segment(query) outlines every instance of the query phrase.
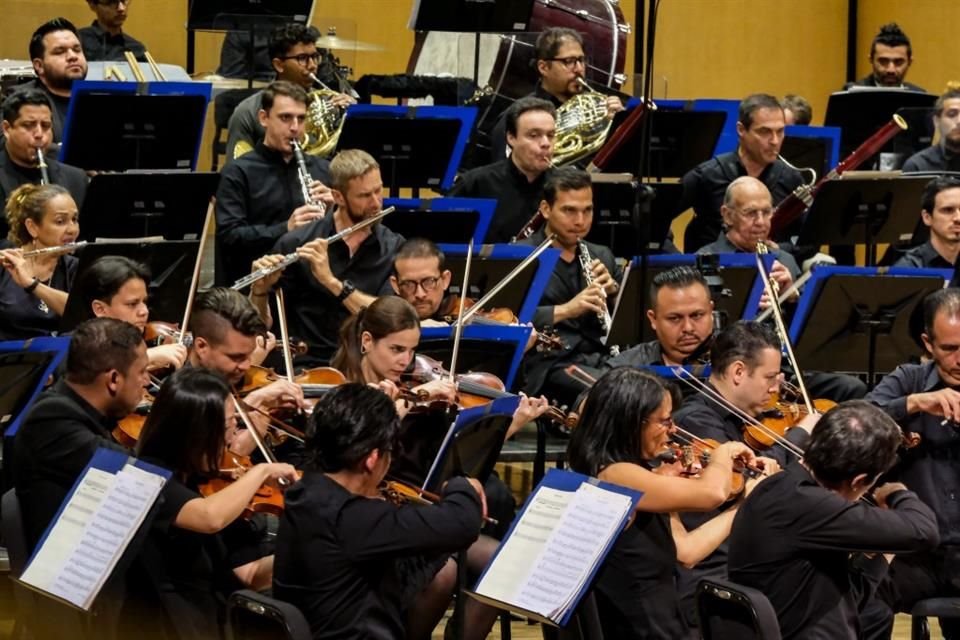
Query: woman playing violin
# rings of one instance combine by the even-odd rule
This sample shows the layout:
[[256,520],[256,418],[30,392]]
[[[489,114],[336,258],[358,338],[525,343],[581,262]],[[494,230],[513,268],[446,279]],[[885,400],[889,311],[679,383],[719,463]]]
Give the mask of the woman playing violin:
[[[308,461],[302,480],[285,493],[286,506],[277,535],[274,596],[297,605],[307,618],[314,639],[353,637],[393,639],[428,638],[449,602],[452,560],[447,559],[450,552],[465,548],[477,539],[485,509],[484,494],[478,480],[453,477],[444,487],[441,501],[433,506],[408,505],[400,507],[382,500],[378,489],[386,475],[399,440],[400,422],[395,407],[386,395],[367,385],[347,383],[325,394],[313,412],[307,432]],[[479,602],[466,599],[466,638],[485,638],[497,613]]]
[[204,480],[228,471],[238,473],[243,470],[222,468],[226,446],[226,435],[235,419],[234,405],[230,400],[230,389],[222,377],[208,370],[188,368],[173,373],[162,385],[138,443],[136,454],[142,459],[173,471],[173,476],[163,489],[163,498],[139,559],[138,567],[145,575],[127,582],[137,592],[134,601],[139,607],[161,607],[161,618],[138,616],[140,620],[163,619],[175,637],[219,637],[218,614],[222,612],[223,596],[238,587],[265,588],[272,579],[273,558],[264,547],[250,548],[235,544],[237,539],[230,535],[230,528],[265,482],[283,479],[291,483],[296,480],[296,471],[289,465],[280,463],[258,464],[242,472],[236,481],[217,493],[202,498],[199,489]]
[[75,242],[79,234],[78,207],[67,190],[60,186],[24,184],[12,192],[6,204],[6,214],[10,229],[8,236],[15,248],[0,250],[0,327],[0,340],[16,340],[51,334],[57,330],[77,268],[77,257],[55,253],[34,255],[24,255],[29,252]]
[[[103,256],[92,263],[79,276],[73,290],[73,295],[80,295],[87,317],[108,317],[126,321],[145,332],[150,312],[147,303],[150,272],[147,266],[123,256]],[[187,348],[181,344],[163,344],[148,347],[149,368],[155,370],[171,367],[177,369],[183,365],[187,356]]]
[[[754,453],[743,443],[726,443],[713,449],[709,463],[697,479],[658,473],[658,457],[668,449],[668,442],[675,429],[671,417],[676,395],[654,376],[631,368],[616,368],[602,376],[590,390],[577,428],[573,432],[568,449],[570,469],[645,492],[638,504],[633,523],[619,537],[598,576],[595,591],[606,638],[681,638],[687,633],[678,611],[679,598],[674,583],[675,564],[695,565],[728,537],[735,508],[698,528],[687,532],[675,512],[711,510],[727,500],[731,492],[734,463],[756,463]],[[747,481],[748,492],[756,480]]]

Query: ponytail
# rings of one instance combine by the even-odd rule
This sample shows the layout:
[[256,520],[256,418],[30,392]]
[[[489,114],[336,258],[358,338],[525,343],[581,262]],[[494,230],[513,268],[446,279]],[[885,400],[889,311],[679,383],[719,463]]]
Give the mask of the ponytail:
[[368,331],[375,342],[393,333],[414,328],[419,329],[420,323],[416,310],[405,300],[397,296],[390,295],[380,297],[357,314],[348,318],[340,328],[338,348],[331,362],[332,366],[340,370],[349,381],[363,382],[361,341],[363,333]]

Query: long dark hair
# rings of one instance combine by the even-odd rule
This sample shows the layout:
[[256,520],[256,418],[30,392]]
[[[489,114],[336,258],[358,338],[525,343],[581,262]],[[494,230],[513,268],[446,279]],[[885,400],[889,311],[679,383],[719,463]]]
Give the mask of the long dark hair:
[[140,279],[147,285],[150,279],[150,271],[147,266],[123,256],[102,256],[96,260],[80,274],[70,293],[81,296],[85,317],[94,317],[92,305],[96,299],[109,304],[123,286],[128,282],[135,279]]
[[419,328],[420,322],[416,310],[403,298],[392,296],[381,296],[357,314],[350,317],[342,324],[340,331],[338,348],[331,362],[331,366],[340,370],[350,381],[363,382],[363,376],[360,364],[362,359],[361,344],[361,336],[365,331],[370,333],[374,340],[379,340],[393,333],[409,329]]
[[608,372],[598,379],[588,394],[580,420],[573,432],[567,450],[569,465],[572,470],[596,477],[605,467],[618,462],[642,463],[641,435],[649,418],[658,408],[668,394],[673,396],[673,391],[655,376],[634,368],[620,367]]
[[386,394],[379,390],[362,383],[347,383],[337,387],[324,395],[313,411],[306,433],[307,468],[328,472],[334,472],[354,468],[376,448],[383,453],[393,452],[398,442],[400,423],[395,405]]
[[225,442],[225,406],[230,390],[225,377],[207,369],[188,367],[175,372],[164,381],[142,430],[136,450],[137,457],[146,457],[184,477],[211,475],[218,466]]

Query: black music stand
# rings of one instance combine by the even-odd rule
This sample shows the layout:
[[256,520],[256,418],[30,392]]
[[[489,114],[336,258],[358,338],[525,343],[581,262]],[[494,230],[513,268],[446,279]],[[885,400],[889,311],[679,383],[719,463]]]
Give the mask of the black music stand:
[[902,155],[906,158],[931,146],[935,133],[935,129],[932,119],[934,111],[933,107],[903,107],[896,112],[908,123],[908,129],[897,135],[893,140],[893,151]]
[[[866,88],[855,90],[836,92],[829,96],[824,122],[825,126],[836,126],[842,128],[841,145],[841,157],[845,157],[865,141],[892,118],[897,111],[903,107],[930,108],[937,99],[936,95],[898,89]],[[893,143],[888,143],[883,149],[893,149]],[[903,135],[902,131],[897,137]]]
[[[656,183],[652,185],[655,192],[649,224],[646,230],[640,229],[633,218],[639,184],[632,180],[612,182],[595,180],[593,184],[594,220],[586,239],[610,248],[615,256],[622,257],[634,255],[641,251],[645,253],[662,253],[673,221],[681,213],[678,209],[682,188],[681,183]],[[644,248],[640,246],[644,241],[648,245]]]
[[168,240],[190,240],[199,238],[204,225],[206,213],[219,181],[219,173],[150,172],[146,173],[98,174],[92,178],[81,212],[81,239],[92,240],[99,238],[138,238],[152,236],[161,236]]
[[858,267],[840,267],[827,265],[816,269],[800,301],[790,330],[791,338],[798,361],[808,370],[866,373],[871,387],[876,373],[886,373],[921,354],[911,332],[911,319],[927,295],[943,287],[946,274],[944,270]]
[[413,108],[376,105],[353,105],[348,109],[341,134],[338,140],[337,150],[350,149],[363,149],[372,155],[380,165],[385,183],[395,198],[400,188],[412,188],[415,197],[419,197],[419,189],[428,188],[437,191],[445,191],[451,187],[476,116],[476,109],[465,107],[417,107]]
[[[651,119],[650,162],[646,165],[646,176],[658,180],[667,177],[681,177],[696,166],[712,157],[716,145],[726,121],[726,113],[715,111],[678,111],[667,110],[650,112],[646,117]],[[605,169],[606,172],[635,174],[640,163],[641,144],[624,144],[611,158]],[[637,127],[638,137],[645,127]]]
[[911,237],[918,223],[921,195],[928,178],[908,176],[892,178],[854,178],[847,175],[842,179],[824,182],[805,218],[797,245],[814,245],[849,246],[864,243],[866,247],[866,265],[873,265],[876,261],[876,244],[881,243],[897,243],[903,238]]
[[401,199],[388,198],[384,202],[384,207],[395,206],[398,210],[381,221],[386,227],[408,239],[417,237],[428,238],[438,244],[464,244],[472,241],[476,245],[482,244],[496,208],[496,199],[464,198]]
[[[199,245],[198,239],[149,243],[136,243],[88,245],[79,251],[78,278],[97,258],[110,255],[127,257],[148,266],[151,273],[151,280],[148,286],[148,298],[150,310],[150,319],[178,323],[182,321],[186,303],[187,293],[190,289]],[[63,332],[71,331],[81,322],[92,317],[92,310],[83,308],[79,287],[75,285],[68,298],[60,326]]]

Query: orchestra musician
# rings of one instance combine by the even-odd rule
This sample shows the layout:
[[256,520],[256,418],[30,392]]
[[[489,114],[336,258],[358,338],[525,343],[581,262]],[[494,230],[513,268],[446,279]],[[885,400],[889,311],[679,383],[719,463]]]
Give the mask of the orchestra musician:
[[[452,586],[454,563],[449,554],[476,544],[486,506],[483,489],[477,479],[454,477],[443,486],[441,501],[432,505],[393,505],[381,499],[379,490],[399,446],[400,420],[389,397],[365,384],[347,383],[326,394],[312,414],[307,445],[309,459],[302,480],[287,491],[278,534],[273,595],[299,607],[309,622],[313,638],[370,637],[397,639],[428,638],[446,607]],[[465,638],[486,638],[497,611],[469,597],[465,603]]]
[[[534,90],[529,96],[549,101],[557,108],[584,90],[579,80],[584,78],[587,65],[587,57],[584,52],[582,35],[576,30],[564,27],[550,27],[540,33],[534,47],[537,71],[539,78]],[[491,161],[496,162],[507,156],[507,145],[513,147],[508,138],[509,129],[505,116],[501,116],[490,135],[491,149]],[[618,96],[608,96],[606,102],[607,113],[611,117],[625,108]]]
[[[13,93],[5,99],[0,107],[2,118],[3,144],[0,148],[0,204],[6,205],[11,193],[22,184],[39,184],[45,179],[38,163],[38,153],[48,148],[52,141],[53,114],[50,100],[43,92],[36,90],[23,90]],[[48,182],[67,188],[78,207],[82,207],[88,184],[87,176],[81,169],[61,163],[51,155],[44,153]],[[5,236],[8,230],[4,219],[0,224],[0,231]]]
[[904,163],[902,172],[925,172],[960,171],[960,121],[960,84],[949,83],[946,90],[937,100],[934,106],[932,118],[934,130],[939,134],[939,142],[910,156]]
[[794,94],[786,94],[781,102],[781,105],[784,111],[785,124],[788,126],[795,125],[810,125],[812,121],[812,107],[808,100],[802,96]]
[[[736,507],[696,529],[688,529],[680,522],[676,512],[713,510],[730,497],[734,463],[763,465],[763,473],[774,473],[778,466],[771,461],[758,461],[753,452],[741,442],[727,442],[710,451],[710,462],[697,479],[658,473],[660,456],[669,450],[668,441],[677,431],[671,416],[675,400],[673,394],[656,376],[623,366],[606,373],[590,388],[577,429],[573,430],[566,454],[571,470],[644,492],[630,525],[619,536],[593,584],[604,638],[685,638],[689,636],[678,612],[679,600],[674,577],[677,562],[690,566],[697,564],[728,536]],[[747,480],[746,491],[752,490],[759,478]]]
[[556,110],[550,102],[539,98],[527,97],[516,101],[508,109],[505,116],[506,139],[513,151],[509,158],[496,159],[493,163],[470,170],[460,176],[447,195],[451,197],[496,198],[497,205],[484,242],[489,243],[509,242],[520,230],[537,209],[543,196],[544,185],[550,174],[554,145]]
[[53,128],[52,143],[59,144],[62,140],[73,82],[85,79],[88,71],[87,61],[75,26],[65,18],[59,17],[48,21],[38,27],[32,35],[29,44],[29,53],[36,77],[33,81],[18,86],[16,90],[36,89],[46,94],[52,104]]
[[869,621],[864,615],[888,566],[884,554],[898,554],[896,562],[931,549],[938,541],[936,518],[928,506],[898,481],[883,484],[872,491],[876,506],[860,500],[895,462],[902,437],[899,427],[878,409],[863,401],[849,401],[827,412],[813,429],[802,461],[760,484],[741,505],[730,534],[728,568],[732,581],[760,590],[773,604],[783,639],[825,639],[891,638],[892,616]]
[[366,151],[352,149],[340,151],[330,164],[331,186],[336,208],[322,218],[314,220],[283,236],[272,249],[273,255],[264,256],[253,264],[253,270],[274,265],[287,254],[295,252],[301,257],[300,261],[253,284],[249,297],[269,326],[273,322],[267,294],[276,283],[284,290],[289,310],[290,332],[306,341],[309,353],[296,359],[305,366],[325,365],[330,361],[337,344],[337,333],[344,320],[372,302],[375,296],[391,293],[390,280],[395,252],[404,239],[381,224],[365,227],[328,246],[327,238],[379,213],[382,208],[383,185],[379,164]]
[[778,203],[804,182],[800,172],[787,166],[779,156],[784,134],[785,122],[783,107],[775,97],[767,94],[752,94],[740,102],[737,126],[738,146],[736,150],[719,155],[697,166],[682,178],[683,194],[679,212],[693,207],[695,216],[687,227],[684,238],[684,251],[691,253],[716,240],[723,230],[721,208],[727,188],[737,177],[746,176],[757,178],[769,189],[774,204]]
[[[308,94],[317,88],[311,75],[317,76],[323,56],[316,44],[320,34],[316,27],[295,23],[279,26],[271,32],[268,44],[268,55],[277,81],[283,81],[299,86]],[[254,148],[265,136],[265,125],[259,115],[262,105],[262,92],[256,92],[239,103],[235,109],[228,123],[228,138],[225,155],[227,165]],[[344,108],[356,102],[351,96],[339,93],[331,98],[332,104]]]
[[123,31],[123,25],[128,16],[128,11],[133,0],[87,0],[87,4],[96,17],[90,26],[81,28],[78,33],[86,59],[90,61],[124,61],[124,52],[131,52],[140,62],[146,62],[146,48],[144,44]]
[[[91,263],[78,277],[69,295],[79,296],[87,317],[108,317],[128,322],[144,332],[149,318],[149,309],[147,305],[147,289],[150,278],[150,272],[147,266],[122,256],[104,256]],[[150,346],[147,350],[150,370],[160,370],[172,367],[177,370],[185,363],[188,351],[184,345],[175,343]]]
[[241,515],[264,483],[295,482],[298,475],[293,467],[284,463],[260,463],[245,469],[235,462],[236,480],[213,494],[201,495],[201,484],[226,472],[221,461],[231,459],[227,452],[227,433],[233,431],[238,416],[225,378],[207,369],[187,368],[174,373],[163,382],[135,449],[138,458],[174,472],[161,492],[161,500],[138,558],[128,576],[129,602],[125,604],[127,622],[139,625],[138,634],[149,637],[216,638],[225,612],[224,602],[231,592],[239,588],[266,589],[272,583],[273,557],[265,545],[250,545],[244,538],[230,534],[230,528],[240,524]]
[[[955,505],[960,489],[957,482],[955,458],[960,448],[960,433],[956,426],[960,421],[960,367],[958,363],[960,339],[960,289],[948,288],[931,293],[923,302],[924,331],[922,338],[931,359],[919,364],[904,364],[883,378],[867,397],[898,423],[903,431],[918,433],[922,439],[916,447],[902,451],[889,477],[904,482],[936,513],[941,545],[927,552],[897,557],[891,564],[889,590],[882,590],[885,599],[897,611],[908,611],[915,602],[924,598],[960,596],[960,576],[954,568],[960,565],[960,517]],[[954,619],[940,618],[944,638],[960,638],[960,624]]]
[[[568,365],[575,364],[587,370],[600,368],[610,354],[604,342],[606,334],[599,316],[612,311],[614,296],[618,293],[622,272],[609,248],[586,241],[593,222],[593,195],[590,177],[585,171],[566,166],[554,171],[546,183],[539,211],[545,219],[545,227],[523,242],[534,246],[543,243],[547,233],[557,234],[552,245],[562,251],[535,313],[533,323],[538,330],[552,325],[565,344],[565,348],[555,352],[529,353],[524,362],[527,379],[527,392],[532,395],[543,394],[563,405],[572,406],[583,386],[563,371]],[[583,273],[584,247],[589,254],[590,273]]]
[[0,250],[0,264],[4,268],[0,273],[0,340],[15,340],[50,334],[57,331],[76,272],[78,261],[76,257],[57,253],[29,255],[29,252],[64,245],[76,241],[79,234],[78,208],[68,191],[61,186],[24,184],[13,191],[7,203],[6,214],[10,230],[8,236],[14,247]]
[[882,26],[877,34],[872,40],[869,58],[871,65],[871,74],[857,81],[846,84],[843,90],[849,90],[855,86],[868,87],[898,88],[911,91],[926,92],[921,87],[905,81],[906,75],[912,63],[912,46],[909,38],[896,23],[889,23]]
[[953,269],[960,251],[960,179],[951,176],[937,177],[925,186],[921,202],[921,220],[929,231],[929,239],[922,244],[909,250],[894,263],[894,267],[905,267]]
[[447,326],[450,322],[443,319],[444,313],[449,314],[451,305],[446,292],[450,284],[452,276],[451,272],[444,268],[445,256],[442,250],[433,242],[425,238],[411,238],[404,241],[397,251],[394,258],[394,273],[389,280],[395,293],[411,304],[416,311],[422,326]]
[[303,133],[308,101],[307,94],[299,85],[279,80],[262,91],[258,118],[265,131],[263,138],[249,154],[224,168],[216,196],[217,248],[217,283],[227,285],[246,274],[251,262],[268,252],[275,242],[285,234],[324,216],[323,203],[331,204],[329,162],[306,154],[304,161],[312,179],[307,187],[312,201],[306,203],[291,142],[300,140]]
[[23,511],[23,522],[29,549],[34,547],[98,447],[125,450],[110,436],[118,420],[131,412],[141,400],[144,386],[148,383],[146,347],[140,331],[131,324],[110,318],[95,318],[79,325],[73,332],[67,354],[65,376],[42,394],[29,410],[14,439],[13,450],[16,463],[13,470],[14,486]]

